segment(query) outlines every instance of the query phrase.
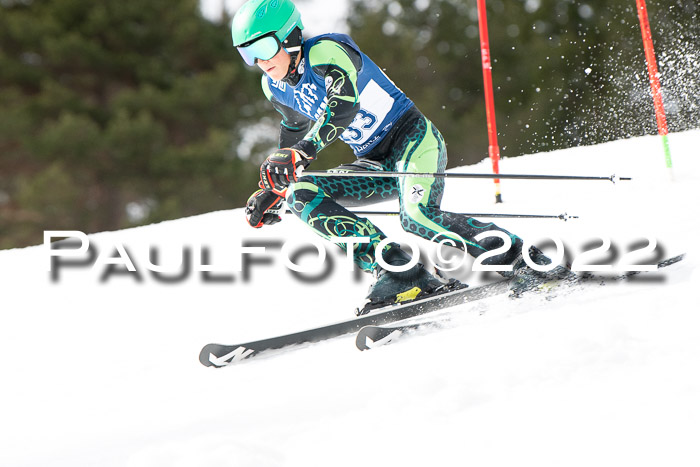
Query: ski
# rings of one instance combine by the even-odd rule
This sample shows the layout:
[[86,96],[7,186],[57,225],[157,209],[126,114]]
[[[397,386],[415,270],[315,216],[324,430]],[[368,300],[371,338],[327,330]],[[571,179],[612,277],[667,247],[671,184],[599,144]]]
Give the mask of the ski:
[[[410,318],[403,320],[382,325],[366,325],[358,331],[355,342],[358,349],[364,351],[394,342],[407,335],[415,334],[419,330],[437,330],[443,328],[442,324],[448,321],[450,315],[460,310],[447,311],[435,317],[428,316],[419,322],[414,322]],[[658,262],[656,270],[648,271],[635,271],[616,276],[609,277],[594,275],[589,275],[581,277],[578,284],[600,281],[602,286],[608,281],[620,281],[632,278],[638,275],[652,273],[678,262],[684,258],[683,254]],[[562,281],[551,283],[542,283],[542,289],[545,293],[562,285]]]
[[439,320],[430,320],[421,322],[402,324],[391,323],[386,325],[371,325],[361,328],[356,337],[356,345],[359,350],[368,350],[379,346],[386,345],[397,340],[406,334],[420,329],[439,328]]
[[349,334],[358,331],[365,326],[386,324],[421,315],[436,310],[462,304],[505,293],[509,291],[509,280],[500,280],[489,284],[472,288],[464,288],[416,300],[402,304],[389,305],[372,311],[368,314],[342,321],[310,329],[260,340],[231,345],[227,345],[212,343],[203,347],[199,356],[199,360],[204,366],[217,368],[239,363],[261,354],[268,355],[276,351],[292,346],[314,343]]

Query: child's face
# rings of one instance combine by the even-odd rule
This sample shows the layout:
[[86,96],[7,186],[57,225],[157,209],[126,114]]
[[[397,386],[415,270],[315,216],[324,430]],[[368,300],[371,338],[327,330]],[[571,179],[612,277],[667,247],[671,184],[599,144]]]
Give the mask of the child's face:
[[285,77],[289,68],[291,57],[282,47],[280,50],[274,57],[269,60],[262,60],[258,59],[256,63],[273,81],[280,81]]

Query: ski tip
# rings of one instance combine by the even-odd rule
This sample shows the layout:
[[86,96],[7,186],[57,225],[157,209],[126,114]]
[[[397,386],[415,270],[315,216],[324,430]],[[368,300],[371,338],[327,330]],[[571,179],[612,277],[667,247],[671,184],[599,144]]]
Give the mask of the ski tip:
[[356,336],[356,345],[359,350],[362,351],[368,350],[374,347],[374,339],[369,335],[373,333],[375,328],[372,326],[365,326],[359,330]]
[[371,341],[367,336],[362,336],[358,333],[356,337],[356,344],[357,348],[361,351],[369,350],[371,348],[368,344],[368,340]]
[[358,349],[362,351],[371,349],[388,344],[399,338],[403,333],[403,327],[396,327],[388,326],[386,327],[370,325],[361,328],[356,337],[356,345]]
[[201,351],[199,357],[200,362],[205,366],[219,368],[231,365],[237,363],[257,354],[256,350],[244,347],[243,345],[227,346],[216,344],[207,344]]
[[215,366],[210,359],[210,356],[213,355],[211,351],[214,346],[213,344],[209,344],[204,346],[200,352],[199,356],[199,360],[202,365],[209,367]]

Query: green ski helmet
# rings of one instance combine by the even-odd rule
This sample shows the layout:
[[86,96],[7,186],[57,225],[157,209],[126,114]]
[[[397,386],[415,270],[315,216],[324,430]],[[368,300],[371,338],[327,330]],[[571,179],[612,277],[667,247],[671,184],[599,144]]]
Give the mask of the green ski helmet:
[[[301,31],[303,27],[300,13],[290,0],[249,0],[241,6],[234,16],[231,28],[233,43],[248,65],[254,66],[256,59],[268,60],[275,56],[283,46],[287,52],[297,52],[301,45]],[[291,34],[296,30],[296,34]]]

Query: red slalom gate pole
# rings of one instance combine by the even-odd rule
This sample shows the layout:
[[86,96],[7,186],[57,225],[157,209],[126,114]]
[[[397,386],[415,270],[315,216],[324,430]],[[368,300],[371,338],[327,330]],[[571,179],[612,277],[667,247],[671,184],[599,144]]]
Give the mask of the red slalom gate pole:
[[[491,69],[490,49],[489,44],[485,0],[477,0],[479,30],[485,98],[487,124],[489,143],[489,155],[492,162],[492,166],[494,174],[499,174],[500,151],[497,140],[497,134],[494,103]],[[496,189],[496,202],[501,204],[502,200],[500,185],[500,179],[496,178],[494,181]]]
[[672,163],[668,138],[668,130],[665,112],[661,92],[661,88],[651,33],[645,0],[636,0],[637,11],[640,23],[643,43],[650,83],[656,118],[658,131],[661,136],[664,150],[666,166],[671,172],[672,167]]

